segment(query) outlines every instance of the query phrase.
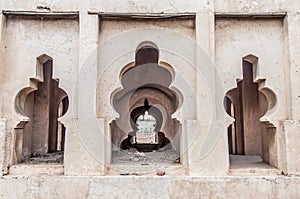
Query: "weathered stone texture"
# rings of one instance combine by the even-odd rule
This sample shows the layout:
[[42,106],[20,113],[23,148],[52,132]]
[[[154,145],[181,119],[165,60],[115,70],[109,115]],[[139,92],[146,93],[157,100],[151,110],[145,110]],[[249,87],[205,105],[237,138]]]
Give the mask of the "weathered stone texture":
[[[259,1],[251,0],[237,1],[209,0],[197,1],[168,0],[134,0],[40,1],[0,0],[0,175],[6,175],[0,178],[0,198],[184,198],[299,198],[300,194],[300,136],[300,67],[300,24],[300,0],[269,0]],[[179,125],[174,127],[178,131],[173,141],[181,157],[175,163],[163,164],[156,162],[149,165],[112,163],[112,152],[119,154],[119,140],[127,137],[127,133],[112,142],[111,123],[121,117],[119,113],[128,113],[133,106],[121,106],[121,111],[114,110],[114,95],[124,88],[121,77],[134,66],[136,49],[146,42],[152,42],[158,48],[158,64],[169,71],[170,84],[168,87],[176,97],[176,111],[169,114],[168,119]],[[36,58],[44,54],[53,58],[53,79],[59,79],[59,85],[68,95],[70,106],[65,115],[58,119],[66,128],[64,163],[51,165],[15,164],[21,159],[22,149],[22,130],[30,118],[20,109],[22,97],[16,97],[24,87],[32,92],[36,89],[34,82],[43,81],[36,65]],[[250,148],[268,157],[268,164],[240,165],[231,166],[228,145],[227,127],[234,122],[234,116],[226,113],[223,104],[224,96],[242,80],[242,62],[245,57],[256,57],[258,61],[253,69],[253,80],[256,90],[265,94],[265,113],[258,119],[258,114],[255,115],[257,124],[261,122],[265,125],[263,130],[257,125],[255,131],[251,131],[259,136],[261,131],[267,132],[268,146],[261,144],[255,138]],[[261,106],[259,101],[247,107],[254,111],[253,106]],[[248,128],[253,128],[250,115]],[[142,97],[149,96],[155,92],[145,95],[141,92]],[[267,150],[256,149],[262,145]],[[157,177],[158,171],[165,174]],[[125,131],[130,131],[130,124]],[[40,140],[38,136],[32,140]],[[46,137],[42,142],[47,143]],[[43,114],[45,119],[49,115]],[[166,131],[171,128],[162,128]]]

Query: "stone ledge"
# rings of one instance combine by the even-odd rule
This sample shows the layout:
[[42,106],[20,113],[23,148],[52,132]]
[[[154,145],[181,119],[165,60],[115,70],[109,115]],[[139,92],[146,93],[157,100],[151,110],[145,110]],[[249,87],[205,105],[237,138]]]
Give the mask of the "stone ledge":
[[166,175],[171,176],[182,176],[187,174],[186,170],[182,164],[171,164],[164,163],[166,164],[142,164],[138,165],[128,164],[111,164],[107,169],[107,174],[110,175],[117,175],[115,176],[122,175],[126,175],[145,176],[154,176],[160,171],[166,172]]
[[230,166],[229,175],[279,175],[283,172],[281,170],[271,166],[263,161],[261,157],[260,156],[250,155],[247,156],[243,155],[230,155]]
[[19,164],[17,165],[12,165],[9,169],[9,175],[18,175],[25,176],[44,175],[63,175],[64,173],[64,166],[61,164]]
[[274,176],[249,176],[209,177],[195,177],[143,176],[113,176],[91,177],[55,176],[35,176],[27,177],[5,176],[0,178],[0,198],[41,198],[45,199],[50,198],[75,198],[128,198],[132,197],[137,198],[257,198],[261,196],[263,198],[298,198],[300,194],[300,177]]

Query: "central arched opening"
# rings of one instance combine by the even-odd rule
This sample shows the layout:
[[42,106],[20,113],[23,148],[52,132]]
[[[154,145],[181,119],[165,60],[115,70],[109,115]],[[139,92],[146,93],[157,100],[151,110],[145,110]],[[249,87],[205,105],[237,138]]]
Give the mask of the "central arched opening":
[[[118,162],[122,161],[129,162],[145,162],[180,162],[180,148],[181,126],[178,120],[171,117],[176,111],[180,103],[178,92],[169,88],[174,75],[169,69],[160,65],[158,62],[159,49],[153,44],[143,43],[136,49],[135,62],[132,67],[121,70],[120,78],[123,88],[117,92],[113,92],[111,99],[114,109],[119,113],[119,117],[112,121],[110,125],[111,133],[111,140],[113,145],[112,162]],[[136,157],[139,153],[143,153],[142,157]]]
[[133,131],[129,133],[127,138],[122,141],[121,145],[121,149],[126,150],[131,148],[135,148],[140,152],[150,152],[158,150],[168,145],[171,145],[168,147],[172,148],[170,141],[161,130],[163,122],[163,116],[160,110],[153,106],[149,105],[148,99],[144,99],[144,105],[136,108],[131,112],[130,116],[131,120],[131,124]]

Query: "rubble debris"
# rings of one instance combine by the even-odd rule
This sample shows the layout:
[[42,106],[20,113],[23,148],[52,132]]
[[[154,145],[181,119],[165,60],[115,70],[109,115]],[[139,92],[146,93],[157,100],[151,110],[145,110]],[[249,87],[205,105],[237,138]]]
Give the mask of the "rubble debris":
[[156,151],[148,152],[139,152],[135,149],[129,149],[127,150],[113,151],[113,158],[112,162],[117,163],[137,163],[141,164],[160,163],[180,163],[179,155],[177,154],[175,150],[168,150],[160,152]]
[[32,155],[32,157],[28,159],[25,163],[30,164],[55,164],[55,163],[59,164],[63,163],[63,159],[64,153],[63,151],[58,151],[60,152],[48,153],[43,155],[39,154],[36,153]]

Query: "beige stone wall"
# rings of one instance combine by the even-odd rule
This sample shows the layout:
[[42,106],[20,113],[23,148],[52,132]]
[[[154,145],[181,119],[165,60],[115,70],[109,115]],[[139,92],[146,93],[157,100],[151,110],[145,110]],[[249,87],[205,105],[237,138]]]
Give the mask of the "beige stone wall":
[[[276,128],[273,151],[276,173],[284,173],[291,176],[300,174],[300,147],[299,143],[300,97],[299,55],[300,41],[300,4],[299,0],[279,1],[256,1],[252,0],[236,1],[209,0],[205,1],[182,1],[178,0],[162,1],[115,0],[111,1],[34,1],[0,0],[0,167],[2,175],[9,175],[1,178],[3,185],[0,190],[3,197],[11,197],[10,187],[14,184],[18,186],[16,198],[23,197],[46,198],[53,194],[63,198],[80,198],[104,196],[121,196],[122,191],[132,195],[152,197],[165,196],[170,198],[229,197],[237,198],[246,194],[250,199],[255,193],[264,194],[271,198],[298,198],[299,178],[278,176],[259,177],[255,176],[241,177],[244,171],[238,172],[238,176],[231,176],[226,127],[233,122],[233,118],[226,114],[223,105],[223,99],[227,91],[236,87],[236,79],[241,79],[242,75],[241,58],[250,54],[258,56],[257,79],[267,79],[262,87],[270,88],[276,95],[276,106],[260,119],[272,123]],[[171,67],[174,72],[174,77],[171,87],[179,90],[183,96],[183,103],[173,116],[178,119],[182,125],[181,150],[181,165],[158,165],[142,166],[115,165],[111,164],[111,152],[114,148],[110,141],[109,123],[119,115],[111,105],[111,95],[122,87],[119,76],[123,68],[134,61],[134,53],[138,45],[144,41],[152,41],[160,48],[159,62],[164,66]],[[16,125],[29,119],[15,109],[15,97],[21,89],[31,86],[29,78],[37,78],[36,58],[44,53],[54,59],[53,77],[59,79],[60,88],[64,89],[68,95],[70,103],[69,110],[60,120],[67,127],[64,164],[57,167],[44,166],[13,165],[15,157]],[[148,177],[117,177],[123,170]],[[55,175],[50,178],[46,177],[10,177],[14,175],[37,175],[41,173]],[[168,175],[161,178],[155,177],[156,171],[162,169],[166,170]],[[163,193],[157,196],[152,192],[158,189]],[[147,189],[141,186],[146,183],[152,184]],[[95,178],[73,176],[100,176]],[[140,189],[130,186],[134,182]],[[254,170],[262,175],[268,175],[263,172]],[[67,183],[69,188],[61,189]],[[127,189],[142,190],[134,192]],[[184,186],[184,191],[177,192]],[[232,189],[238,190],[232,193]]]
[[1,198],[42,198],[49,199],[54,197],[61,198],[76,198],[80,199],[87,198],[126,198],[130,197],[145,198],[228,198],[253,198],[257,197],[268,198],[298,198],[299,194],[299,177],[295,177],[293,182],[287,177],[272,177],[268,176],[260,177],[197,177],[193,178],[185,177],[120,177],[116,176],[112,177],[96,177],[92,178],[86,177],[63,177],[35,176],[33,177],[8,177],[0,179],[2,190],[0,194]]

